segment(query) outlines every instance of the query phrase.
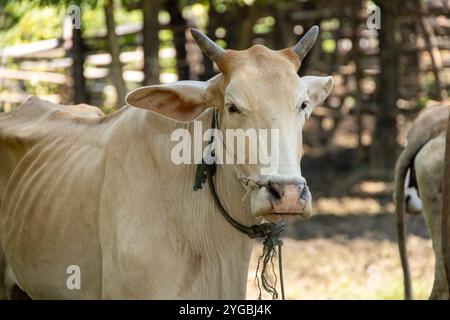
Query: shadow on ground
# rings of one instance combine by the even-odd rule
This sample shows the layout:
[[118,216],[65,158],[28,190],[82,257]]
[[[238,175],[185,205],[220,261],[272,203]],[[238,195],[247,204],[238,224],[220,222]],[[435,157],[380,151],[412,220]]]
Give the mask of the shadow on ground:
[[[305,240],[317,238],[337,238],[346,239],[364,238],[376,240],[388,240],[396,243],[395,215],[391,213],[371,214],[354,214],[339,216],[328,214],[322,214],[314,216],[306,220],[301,220],[289,225],[288,229],[284,236],[299,240]],[[408,233],[425,239],[429,239],[423,215],[411,216],[406,215],[405,219]]]

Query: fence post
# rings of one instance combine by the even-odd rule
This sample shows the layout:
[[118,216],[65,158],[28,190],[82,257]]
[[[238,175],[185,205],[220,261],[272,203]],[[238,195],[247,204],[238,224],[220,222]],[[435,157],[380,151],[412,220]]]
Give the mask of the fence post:
[[65,16],[63,24],[63,35],[64,47],[66,51],[66,55],[72,59],[72,63],[70,70],[71,81],[69,82],[69,86],[71,89],[71,95],[70,99],[76,104],[83,103],[88,103],[88,96],[86,88],[86,82],[84,74],[85,47],[81,32],[81,29],[74,28],[73,22],[69,16]]

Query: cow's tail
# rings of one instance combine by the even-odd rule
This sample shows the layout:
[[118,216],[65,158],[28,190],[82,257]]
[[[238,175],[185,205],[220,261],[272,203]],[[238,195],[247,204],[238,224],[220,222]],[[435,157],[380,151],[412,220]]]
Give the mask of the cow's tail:
[[401,154],[396,163],[395,174],[395,189],[394,198],[395,202],[396,222],[399,253],[403,272],[404,286],[404,291],[405,299],[409,300],[412,299],[412,294],[411,279],[406,247],[406,234],[404,224],[404,207],[405,209],[404,184],[406,174],[418,150],[416,152],[407,146]]
[[395,174],[395,191],[394,195],[397,231],[399,252],[403,271],[405,299],[409,300],[412,299],[412,291],[410,271],[407,255],[406,240],[406,235],[404,223],[405,197],[405,180],[408,169],[412,166],[414,159],[417,154],[425,144],[440,133],[443,129],[443,125],[447,123],[442,121],[437,125],[433,126],[421,134],[413,137],[412,141],[408,141],[407,145],[400,155],[396,163]]

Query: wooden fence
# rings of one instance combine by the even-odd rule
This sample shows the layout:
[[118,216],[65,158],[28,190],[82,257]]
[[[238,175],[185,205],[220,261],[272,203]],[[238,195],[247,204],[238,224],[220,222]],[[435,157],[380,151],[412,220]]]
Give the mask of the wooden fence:
[[[211,37],[238,48],[247,47],[254,43],[262,43],[275,48],[294,44],[306,28],[314,24],[321,24],[320,41],[311,52],[300,73],[333,74],[335,86],[326,106],[317,108],[311,125],[323,133],[325,144],[332,140],[333,132],[344,118],[351,116],[359,123],[358,144],[364,144],[364,115],[377,115],[378,109],[376,93],[380,68],[379,31],[367,28],[366,21],[372,13],[368,8],[366,1],[359,1],[357,5],[342,7],[340,0],[318,1],[312,9],[309,2],[295,2],[257,8],[253,13],[250,6],[241,21],[234,21],[229,13],[210,12],[210,22],[206,30]],[[449,89],[450,69],[450,38],[449,1],[426,1],[427,5],[408,8],[398,16],[399,31],[403,41],[399,52],[400,58],[399,98],[396,106],[392,106],[398,114],[414,114],[425,97],[431,96],[437,99],[444,99]],[[73,84],[70,69],[74,63],[69,51],[71,43],[70,30],[64,30],[62,39],[52,39],[0,49],[0,110],[7,111],[24,101],[29,94],[38,94],[44,98],[59,103],[71,103]],[[114,91],[110,77],[111,55],[99,44],[105,42],[106,30],[101,30],[94,37],[85,39],[89,49],[85,59],[84,70],[90,104],[101,106],[114,106],[114,102],[105,101],[105,96]],[[139,85],[144,78],[143,68],[142,23],[117,26],[116,34],[119,38],[132,36],[132,41],[120,52],[120,60],[124,67],[123,76],[129,90]],[[188,61],[177,61],[189,64],[190,78],[202,78],[201,72],[212,73],[211,66],[202,67],[202,55],[185,31],[185,38]],[[276,20],[271,32],[259,33],[257,29],[258,22],[271,16]],[[173,44],[166,45],[159,52],[160,59],[175,58],[176,54]],[[177,74],[165,72],[164,65],[160,77],[161,82],[177,81]],[[51,94],[39,94],[37,86],[44,84],[52,88]],[[160,25],[161,29],[173,30],[178,26]],[[195,19],[188,24],[195,25]],[[250,31],[247,36],[244,27]]]

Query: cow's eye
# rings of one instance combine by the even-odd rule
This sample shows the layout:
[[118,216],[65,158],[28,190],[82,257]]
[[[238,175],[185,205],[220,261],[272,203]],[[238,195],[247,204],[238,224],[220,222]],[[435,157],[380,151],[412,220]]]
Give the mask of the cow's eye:
[[239,113],[239,111],[235,104],[232,104],[228,106],[228,109],[229,113]]
[[300,106],[301,110],[302,110],[306,109],[308,105],[307,102],[302,102],[301,107]]

